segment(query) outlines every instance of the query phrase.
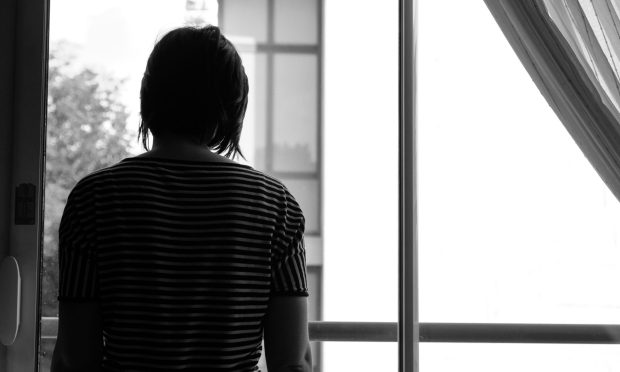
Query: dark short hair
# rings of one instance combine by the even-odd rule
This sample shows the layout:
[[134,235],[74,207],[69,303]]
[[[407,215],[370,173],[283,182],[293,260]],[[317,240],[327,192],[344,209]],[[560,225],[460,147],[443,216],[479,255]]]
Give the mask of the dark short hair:
[[220,154],[226,151],[225,157],[237,153],[244,157],[239,147],[239,141],[248,100],[248,80],[240,56],[229,40],[222,35],[218,27],[207,26],[205,27],[184,27],[175,29],[169,32],[158,41],[150,54],[142,81],[140,96],[141,102],[140,109],[141,118],[139,132],[144,149],[148,150],[147,146],[149,129],[154,136],[167,132],[182,135],[206,145]]

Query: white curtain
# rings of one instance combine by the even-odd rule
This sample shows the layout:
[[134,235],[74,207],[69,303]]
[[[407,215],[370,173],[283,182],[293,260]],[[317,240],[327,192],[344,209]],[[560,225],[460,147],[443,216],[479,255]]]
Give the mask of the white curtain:
[[484,0],[511,45],[541,92],[558,116],[581,150],[615,196],[620,202],[620,0]]
[[619,13],[620,5],[617,1],[605,0],[544,0],[549,14],[579,60],[591,80],[595,85],[605,104],[617,115],[620,111],[620,77],[618,73],[620,66],[620,39],[619,35],[620,27]]

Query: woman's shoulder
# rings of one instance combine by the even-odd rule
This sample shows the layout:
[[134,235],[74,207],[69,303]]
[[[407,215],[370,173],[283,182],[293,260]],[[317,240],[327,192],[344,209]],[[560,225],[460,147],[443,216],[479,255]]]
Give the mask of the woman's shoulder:
[[175,151],[175,152],[163,150],[151,150],[133,157],[135,159],[162,159],[182,161],[214,163],[238,164],[237,162],[224,156],[208,151],[195,151],[189,152]]
[[133,178],[132,173],[139,170],[141,174],[153,173],[153,175],[159,175],[158,170],[177,170],[200,169],[215,170],[227,172],[239,179],[240,174],[246,181],[250,180],[257,186],[263,186],[272,193],[276,193],[285,198],[290,197],[290,193],[287,187],[282,181],[266,172],[255,168],[249,164],[240,163],[230,159],[225,161],[213,160],[213,158],[168,158],[152,155],[146,155],[144,154],[124,158],[116,163],[99,169],[92,172],[78,181],[75,188],[87,189],[90,184],[105,184],[107,181],[114,182],[125,177]]

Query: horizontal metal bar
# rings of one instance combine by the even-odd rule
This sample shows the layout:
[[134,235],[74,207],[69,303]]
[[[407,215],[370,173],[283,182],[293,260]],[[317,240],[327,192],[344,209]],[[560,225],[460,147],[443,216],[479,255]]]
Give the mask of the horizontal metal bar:
[[[365,342],[395,342],[397,339],[397,322],[338,322],[310,321],[308,327],[310,340],[319,342],[326,341]],[[41,323],[41,338],[45,340],[56,339],[57,335],[58,322],[58,318],[54,317],[43,317]]]
[[258,44],[256,47],[257,52],[283,53],[306,54],[317,54],[320,50],[318,45],[305,45],[283,44]]
[[[562,344],[620,344],[620,325],[570,324],[510,324],[488,323],[420,323],[420,342],[477,343],[539,343]],[[338,341],[397,342],[397,323],[364,323],[342,322],[312,322],[309,327],[312,341]]]
[[620,325],[588,324],[510,324],[488,323],[420,323],[420,342],[444,342],[467,343],[540,343],[563,344],[620,344]]
[[308,328],[311,341],[330,342],[336,341],[341,342],[396,342],[398,337],[398,330],[396,322],[339,322],[317,321],[311,321]]
[[[588,324],[511,324],[489,323],[420,323],[420,342],[480,343],[540,343],[563,344],[620,344],[620,325]],[[397,322],[337,322],[311,321],[309,325],[310,340],[317,342],[397,342]],[[58,318],[44,317],[41,323],[41,339],[56,339]]]
[[318,54],[320,50],[319,45],[301,45],[279,44],[263,44],[245,43],[243,41],[235,43],[237,51],[241,53],[253,52],[264,53],[280,53],[303,54]]

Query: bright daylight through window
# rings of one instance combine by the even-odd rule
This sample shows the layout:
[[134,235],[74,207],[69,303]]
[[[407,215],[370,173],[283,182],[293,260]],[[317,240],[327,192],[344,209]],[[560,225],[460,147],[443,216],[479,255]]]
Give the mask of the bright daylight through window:
[[[57,230],[67,195],[77,180],[90,172],[141,152],[137,140],[140,82],[147,57],[155,41],[171,28],[184,25],[218,24],[237,46],[249,76],[250,97],[240,145],[250,165],[282,180],[298,198],[307,220],[306,239],[311,321],[397,322],[398,300],[398,2],[365,0],[111,0],[107,1],[51,0],[44,242],[42,284],[40,371],[47,372],[55,340],[57,309]],[[579,324],[620,324],[620,298],[616,295],[620,281],[620,205],[601,180],[535,86],[483,1],[418,0],[417,51],[417,152],[419,284],[419,322]],[[425,372],[472,371],[587,372],[620,371],[617,345],[494,344],[420,343],[420,371]],[[312,342],[315,371],[397,371],[397,342]]]
[[[585,158],[536,87],[509,44],[483,1],[420,0],[418,22],[418,116],[419,314],[420,322],[485,323],[517,323],[620,324],[620,298],[616,295],[620,281],[620,205]],[[572,371],[620,371],[618,345],[482,344],[420,343],[420,370],[424,372],[465,371]]]

